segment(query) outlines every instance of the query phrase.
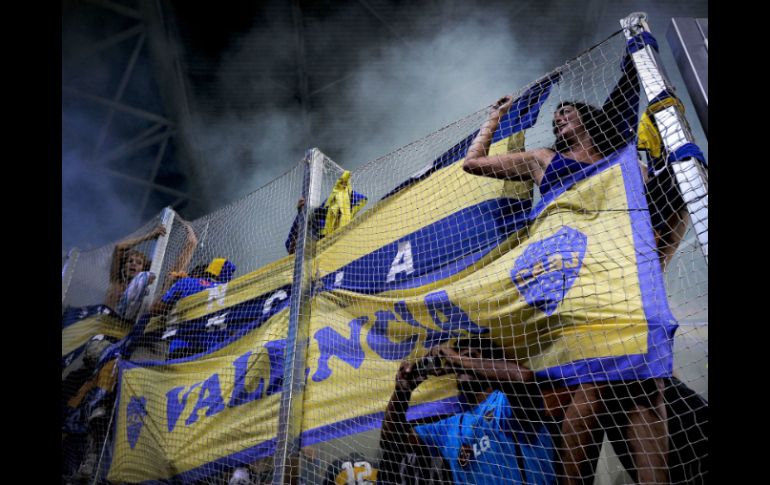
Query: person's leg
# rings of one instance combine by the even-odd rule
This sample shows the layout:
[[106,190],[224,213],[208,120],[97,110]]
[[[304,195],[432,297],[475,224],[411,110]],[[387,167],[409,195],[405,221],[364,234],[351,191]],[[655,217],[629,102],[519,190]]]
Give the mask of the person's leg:
[[561,465],[560,478],[560,483],[567,484],[587,484],[593,482],[596,464],[600,453],[603,434],[603,430],[599,423],[599,415],[605,411],[601,396],[601,390],[604,384],[594,384],[590,383],[581,385],[574,391],[571,401],[566,408],[561,428],[559,451]]
[[[621,464],[634,482],[638,481],[634,463],[632,459],[631,451],[623,432],[627,421],[627,416],[621,412],[613,411],[608,411],[608,415],[603,422],[604,428],[607,434],[607,438],[613,449]],[[609,407],[612,403],[619,409],[619,404],[616,400],[611,403],[606,403]]]
[[76,471],[70,479],[69,484],[75,484],[88,483],[92,480],[96,470],[97,463],[99,458],[97,449],[99,444],[89,428],[86,440],[85,452],[80,463],[79,464]]
[[708,402],[696,392],[688,387],[675,376],[665,382],[664,400],[666,406],[669,441],[668,465],[671,483],[702,484],[706,482],[708,471]]
[[661,262],[664,270],[667,265],[676,253],[680,243],[685,236],[689,221],[689,214],[685,208],[675,212],[667,219],[665,228],[662,229],[662,233],[658,242],[658,246],[661,257]]
[[630,394],[630,406],[627,410],[628,422],[625,427],[624,434],[636,470],[637,480],[639,484],[664,484],[669,483],[667,458],[669,447],[669,440],[667,426],[667,414],[663,396],[664,384],[662,379],[653,379],[639,383],[631,383],[629,390]]

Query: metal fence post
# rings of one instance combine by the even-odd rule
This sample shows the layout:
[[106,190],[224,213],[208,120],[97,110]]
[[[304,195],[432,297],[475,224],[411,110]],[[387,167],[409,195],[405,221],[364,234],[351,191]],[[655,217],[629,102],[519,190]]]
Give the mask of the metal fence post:
[[309,230],[313,212],[321,203],[321,185],[323,173],[323,155],[317,148],[307,150],[304,162],[303,196],[306,202],[300,212],[290,304],[289,324],[285,354],[283,384],[279,412],[277,441],[274,467],[273,484],[290,484],[298,475],[299,458],[307,350],[309,339],[310,309],[313,270],[312,263],[315,252],[315,238]]
[[687,88],[706,137],[708,137],[708,19],[682,18],[672,18],[667,35],[667,39],[684,82]]
[[68,253],[64,264],[62,268],[62,310],[64,307],[64,303],[67,295],[79,254],[78,248],[73,248]]
[[162,269],[168,243],[175,217],[175,211],[168,207],[163,209],[161,216],[161,224],[166,228],[166,234],[158,238],[153,249],[150,271],[156,275],[155,281],[149,286],[140,310],[137,315],[137,318],[147,312],[151,304],[154,300],[157,289],[162,276],[160,273]]
[[[693,158],[670,163],[675,179],[690,216],[690,220],[707,264],[708,262],[708,187],[706,173],[700,162]],[[646,45],[632,54],[632,59],[648,101],[652,100],[671,85],[665,77],[660,63],[650,45]],[[685,144],[693,142],[693,137],[684,118],[676,107],[672,106],[655,113],[654,119],[663,141],[666,151],[670,153]],[[650,32],[645,13],[633,13],[620,21],[627,40],[643,32]]]

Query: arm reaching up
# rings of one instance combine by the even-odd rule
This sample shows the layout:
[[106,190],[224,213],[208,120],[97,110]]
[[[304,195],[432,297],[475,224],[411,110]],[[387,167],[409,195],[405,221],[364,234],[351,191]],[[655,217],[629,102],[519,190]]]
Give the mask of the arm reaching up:
[[501,154],[487,157],[493,135],[499,126],[500,120],[510,109],[513,101],[510,96],[505,96],[497,101],[491,108],[487,119],[474,139],[468,151],[462,169],[471,174],[509,180],[523,180],[532,179],[539,183],[543,176],[544,168],[550,161],[555,153],[551,150],[542,148],[529,151]]

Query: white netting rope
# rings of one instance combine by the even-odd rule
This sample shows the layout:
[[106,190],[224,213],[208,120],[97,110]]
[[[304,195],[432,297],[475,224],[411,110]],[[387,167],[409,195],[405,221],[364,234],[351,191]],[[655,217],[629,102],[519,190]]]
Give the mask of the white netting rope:
[[[299,454],[287,463],[300,483],[429,483],[516,480],[546,484],[596,476],[596,481],[705,481],[707,448],[707,396],[708,282],[705,262],[669,173],[648,170],[652,155],[623,148],[646,105],[635,106],[633,78],[622,76],[626,39],[617,34],[537,82],[422,139],[347,173],[327,158],[320,173],[321,207],[302,207],[305,163],[241,200],[190,223],[176,216],[171,227],[158,231],[159,217],[131,235],[119,264],[122,272],[133,254],[137,266],[118,278],[111,271],[116,245],[78,254],[69,273],[63,320],[64,475],[69,479],[128,483],[155,480],[188,483],[262,483],[272,481],[285,352],[299,213],[305,211],[313,250],[306,269],[312,282],[311,299],[298,306],[306,334],[306,380],[300,387]],[[141,279],[157,238],[168,238],[154,293],[144,315],[130,311],[152,278]],[[627,127],[617,121],[630,111],[636,116]],[[665,346],[678,322],[671,353]]]

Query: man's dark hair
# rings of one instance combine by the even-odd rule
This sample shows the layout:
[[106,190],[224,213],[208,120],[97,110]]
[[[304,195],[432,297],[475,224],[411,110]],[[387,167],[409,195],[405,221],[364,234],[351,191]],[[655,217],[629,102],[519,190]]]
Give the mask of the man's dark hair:
[[[572,101],[564,101],[557,106],[557,111],[565,106],[572,106],[577,110],[582,124],[584,125],[597,149],[605,157],[611,154],[624,145],[625,141],[615,125],[605,111],[585,103]],[[569,147],[564,139],[557,138],[553,149],[558,152],[565,152]]]

